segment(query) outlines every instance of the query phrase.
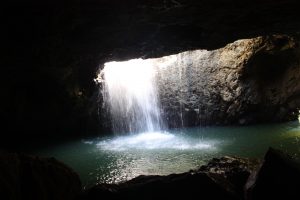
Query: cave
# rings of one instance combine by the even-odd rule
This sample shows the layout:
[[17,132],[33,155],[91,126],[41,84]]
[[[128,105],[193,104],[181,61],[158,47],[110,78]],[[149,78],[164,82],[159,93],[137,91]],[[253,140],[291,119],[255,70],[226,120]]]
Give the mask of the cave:
[[191,199],[197,197],[201,199],[243,199],[248,200],[271,199],[299,199],[300,175],[300,26],[297,0],[200,0],[72,0],[60,1],[14,0],[3,5],[3,41],[1,91],[1,111],[2,127],[0,145],[0,199],[140,199]]

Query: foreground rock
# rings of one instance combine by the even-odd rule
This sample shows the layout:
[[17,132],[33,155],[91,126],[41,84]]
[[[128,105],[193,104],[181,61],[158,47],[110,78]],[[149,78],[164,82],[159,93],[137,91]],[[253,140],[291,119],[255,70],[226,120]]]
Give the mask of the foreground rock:
[[200,169],[180,174],[174,174],[167,176],[141,176],[124,183],[114,185],[100,184],[88,190],[82,195],[81,199],[98,199],[102,198],[109,199],[192,199],[196,197],[203,199],[222,199],[226,200],[241,199],[243,196],[239,190],[244,186],[249,175],[255,167],[255,162],[245,159],[229,157],[224,157],[220,159],[213,159],[208,165],[200,167]]
[[41,158],[17,154],[0,154],[0,199],[6,199],[17,200],[21,199],[42,200],[54,199],[69,200],[73,199],[82,200],[87,200],[102,199],[111,200],[128,199],[132,200],[139,199],[164,199],[186,199],[233,200],[297,199],[299,199],[300,179],[300,164],[281,152],[270,148],[261,163],[257,160],[244,159],[235,157],[224,157],[217,159],[213,159],[206,165],[200,167],[199,169],[180,174],[173,174],[166,176],[140,176],[124,183],[116,184],[99,184],[81,193],[81,185],[77,174],[63,164],[52,158]]
[[234,157],[224,156],[226,157],[218,158],[214,158],[206,165],[200,166],[199,171],[208,173],[212,177],[221,177],[227,181],[226,183],[229,183],[232,188],[238,196],[242,197],[244,193],[244,186],[247,181],[248,178],[251,173],[255,172],[259,164],[259,160],[257,159],[249,159]]
[[192,199],[196,198],[203,199],[237,199],[254,200],[277,199],[299,199],[300,179],[300,164],[295,161],[280,151],[270,148],[266,154],[263,161],[259,164],[259,160],[254,160],[231,157],[223,157],[219,159],[212,159],[208,164],[190,172],[179,174],[174,174],[167,176],[140,176],[127,182],[113,185],[105,184],[100,184],[84,192],[80,198],[85,200],[105,198],[106,199]]
[[215,199],[220,199],[229,200],[238,199],[235,194],[220,185],[207,174],[205,173],[198,173],[194,174],[190,173],[186,173],[178,175],[171,175],[163,177],[159,176],[138,177],[138,178],[126,183],[118,185],[99,185],[91,189],[82,199],[98,199],[102,198],[109,199],[181,199],[188,198],[190,199],[197,196],[204,198]]
[[299,199],[300,197],[299,190],[300,192],[300,164],[288,156],[277,150],[270,148],[265,157],[258,171],[254,173],[250,176],[248,181],[246,185],[246,200],[254,200],[277,199]]
[[0,199],[11,200],[21,200],[19,199],[30,200],[71,200],[81,192],[81,183],[77,174],[69,167],[53,158],[42,158],[20,154],[5,154],[0,152]]

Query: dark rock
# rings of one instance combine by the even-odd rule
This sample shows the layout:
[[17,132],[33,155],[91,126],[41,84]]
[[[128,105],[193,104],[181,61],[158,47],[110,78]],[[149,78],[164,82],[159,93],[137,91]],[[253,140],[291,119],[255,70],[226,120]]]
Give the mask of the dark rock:
[[249,175],[257,166],[257,162],[258,161],[233,157],[221,157],[223,158],[211,160],[207,165],[203,166],[196,170],[191,170],[190,172],[179,174],[173,174],[166,176],[140,176],[124,183],[116,184],[100,184],[89,189],[83,193],[81,199],[96,199],[100,198],[113,199],[191,199],[197,197],[201,199],[243,199],[242,189]]
[[53,158],[42,158],[34,156],[30,156],[21,154],[9,154],[0,152],[0,199],[15,200],[27,199],[34,200],[72,200],[81,192],[81,183],[77,174],[67,166]]
[[220,185],[213,180],[207,173],[192,173],[174,174],[167,176],[153,176],[139,177],[128,182],[117,185],[109,185],[101,184],[94,187],[88,190],[82,197],[82,199],[96,199],[100,198],[111,199],[178,199],[183,199],[187,198],[190,199],[197,196],[203,199],[222,199],[226,200],[237,199],[236,197]]
[[300,93],[300,53],[300,38],[283,35],[270,35],[272,36],[259,37],[239,40],[229,44],[222,48],[211,51],[202,50],[188,51],[166,57],[151,59],[156,72],[156,82],[161,109],[162,117],[168,127],[180,127],[206,125],[221,125],[236,124],[243,125],[266,122],[279,122],[293,120],[297,119],[297,114],[299,106],[299,96],[294,95]]
[[250,174],[255,171],[258,167],[259,163],[259,160],[255,159],[248,159],[244,158],[234,157],[224,156],[226,157],[216,158],[212,159],[207,165],[204,165],[199,168],[199,171],[208,173],[212,177],[220,177],[224,178],[228,182],[224,182],[231,185],[233,191],[234,190],[242,199],[244,192],[244,186]]
[[[300,23],[299,0],[293,0],[196,0],[129,0],[125,1],[115,0],[27,0],[4,0],[3,7],[3,39],[2,48],[6,50],[1,55],[1,94],[0,109],[4,128],[10,132],[16,134],[48,132],[49,134],[66,135],[93,133],[97,133],[105,127],[105,122],[99,124],[97,102],[98,89],[93,82],[99,66],[108,61],[117,60],[124,60],[141,57],[145,58],[158,57],[195,49],[218,49],[238,39],[277,34],[293,34],[300,31]],[[262,73],[272,79],[271,68],[265,68]],[[298,104],[296,92],[290,99],[296,99],[289,105]],[[263,62],[257,61],[256,70],[264,67]],[[274,76],[277,81],[281,72],[279,66]],[[282,46],[286,41],[282,39],[277,41],[277,46]],[[270,55],[267,60],[272,60],[277,55]],[[236,105],[230,105],[231,110],[235,110]],[[200,112],[204,109],[198,108]],[[290,59],[280,59],[286,61]]]
[[250,176],[245,187],[247,200],[255,200],[278,199],[299,199],[300,181],[300,163],[296,162],[292,158],[278,150],[270,148],[266,154],[264,160],[261,164],[260,168]]

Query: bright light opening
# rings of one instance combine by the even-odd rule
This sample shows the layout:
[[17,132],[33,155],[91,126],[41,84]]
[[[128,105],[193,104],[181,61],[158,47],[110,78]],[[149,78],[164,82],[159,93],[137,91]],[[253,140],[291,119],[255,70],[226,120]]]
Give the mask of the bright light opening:
[[158,91],[158,79],[157,75],[160,69],[174,64],[177,60],[176,54],[156,59],[133,59],[128,61],[118,62],[111,62],[105,63],[104,68],[98,75],[98,77],[94,80],[103,84],[102,92],[106,106],[110,109],[113,131],[116,133],[125,132],[132,133],[151,132],[160,131],[163,129],[164,125],[161,115],[161,110]]

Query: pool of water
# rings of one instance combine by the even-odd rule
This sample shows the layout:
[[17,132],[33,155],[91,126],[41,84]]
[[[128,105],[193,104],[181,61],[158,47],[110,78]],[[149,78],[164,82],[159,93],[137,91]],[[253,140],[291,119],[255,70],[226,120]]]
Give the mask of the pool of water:
[[212,158],[226,155],[259,158],[262,158],[267,149],[271,146],[287,152],[296,159],[300,160],[300,147],[299,143],[300,135],[300,126],[298,121],[280,124],[261,125],[238,127],[216,127],[188,128],[172,130],[160,132],[133,134],[133,135],[112,136],[80,139],[63,143],[37,148],[30,153],[32,153],[43,156],[53,156],[71,166],[74,170],[78,172],[85,188],[97,183],[115,183],[131,179],[139,175],[165,175],[173,173],[179,173],[194,169],[205,163]]

